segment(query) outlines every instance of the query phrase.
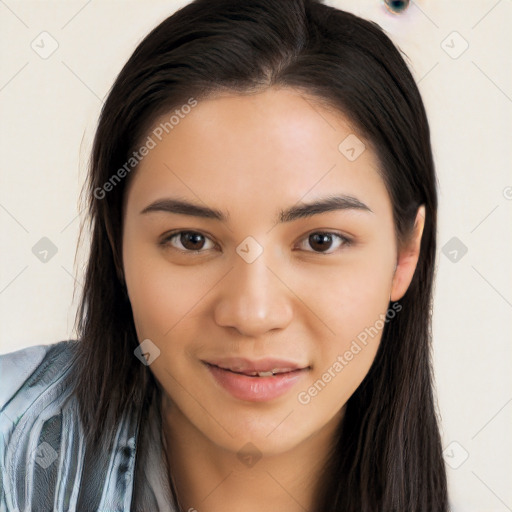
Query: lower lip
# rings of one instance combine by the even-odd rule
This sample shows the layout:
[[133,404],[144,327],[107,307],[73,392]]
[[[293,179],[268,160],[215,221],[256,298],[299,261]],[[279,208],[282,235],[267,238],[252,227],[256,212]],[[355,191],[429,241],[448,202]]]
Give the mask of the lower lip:
[[208,369],[218,384],[231,394],[235,398],[242,400],[256,402],[266,402],[277,398],[283,395],[293,387],[305,374],[307,369],[298,370],[279,374],[267,377],[253,377],[240,374],[225,370],[213,365],[207,364]]

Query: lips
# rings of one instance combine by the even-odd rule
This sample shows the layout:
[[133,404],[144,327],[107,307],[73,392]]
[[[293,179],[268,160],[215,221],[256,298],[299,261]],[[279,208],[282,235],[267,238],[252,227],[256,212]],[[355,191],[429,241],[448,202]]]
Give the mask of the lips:
[[226,391],[233,397],[240,400],[251,402],[265,402],[273,400],[285,394],[306,376],[310,367],[290,361],[275,359],[268,359],[253,361],[237,358],[231,358],[221,360],[203,361],[217,385]]
[[251,376],[267,377],[279,374],[291,372],[296,370],[305,369],[308,365],[302,366],[294,362],[278,359],[271,359],[269,358],[253,362],[249,360],[240,358],[230,358],[226,359],[207,361],[206,363],[220,368],[235,373]]
[[258,371],[252,370],[242,370],[238,369],[238,370],[222,367],[223,366],[211,365],[223,370],[228,371],[236,374],[243,375],[251,377],[273,377],[273,376],[285,373],[289,373],[293,371],[297,371],[296,369],[288,368],[274,368],[271,370],[262,370]]

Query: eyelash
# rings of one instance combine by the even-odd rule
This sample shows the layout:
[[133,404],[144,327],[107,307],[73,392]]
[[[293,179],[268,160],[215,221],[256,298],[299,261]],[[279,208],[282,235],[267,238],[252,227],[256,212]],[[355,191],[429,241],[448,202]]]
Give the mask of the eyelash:
[[[187,255],[199,255],[208,251],[206,250],[189,250],[176,248],[171,245],[171,240],[185,233],[200,235],[206,239],[211,240],[208,236],[198,231],[188,230],[182,230],[169,233],[163,236],[163,237],[159,244],[165,248],[170,248]],[[305,251],[315,254],[324,255],[328,255],[332,254],[341,248],[352,245],[352,239],[338,233],[326,231],[314,231],[309,233],[302,238],[301,241],[308,240],[310,236],[317,234],[327,235],[340,240],[339,246],[333,252],[311,251]],[[330,251],[331,247],[327,250]]]

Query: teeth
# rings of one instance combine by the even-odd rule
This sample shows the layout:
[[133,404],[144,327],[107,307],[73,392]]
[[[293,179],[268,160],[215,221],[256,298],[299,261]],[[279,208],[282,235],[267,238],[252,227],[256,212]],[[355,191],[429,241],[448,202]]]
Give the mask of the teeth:
[[271,377],[277,374],[293,371],[291,368],[285,368],[283,369],[277,368],[267,371],[254,371],[248,372],[250,371],[244,371],[239,368],[222,368],[225,370],[231,371],[231,372],[249,376],[254,377],[258,376],[259,377]]

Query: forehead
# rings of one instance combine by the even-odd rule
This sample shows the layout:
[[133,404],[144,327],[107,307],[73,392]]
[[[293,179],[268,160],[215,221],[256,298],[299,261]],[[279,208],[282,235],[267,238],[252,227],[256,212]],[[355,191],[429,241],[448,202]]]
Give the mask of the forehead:
[[350,122],[338,111],[329,110],[313,98],[295,90],[271,88],[256,94],[224,94],[197,103],[195,107],[183,111],[169,123],[175,109],[157,120],[153,128],[147,135],[153,139],[155,145],[141,161],[130,185],[129,194],[138,206],[145,207],[143,203],[162,198],[167,193],[198,199],[225,211],[234,208],[254,211],[263,206],[290,204],[328,194],[341,193],[354,196],[377,209],[382,208],[389,210],[389,197],[379,173],[377,157],[369,145],[351,126]]

